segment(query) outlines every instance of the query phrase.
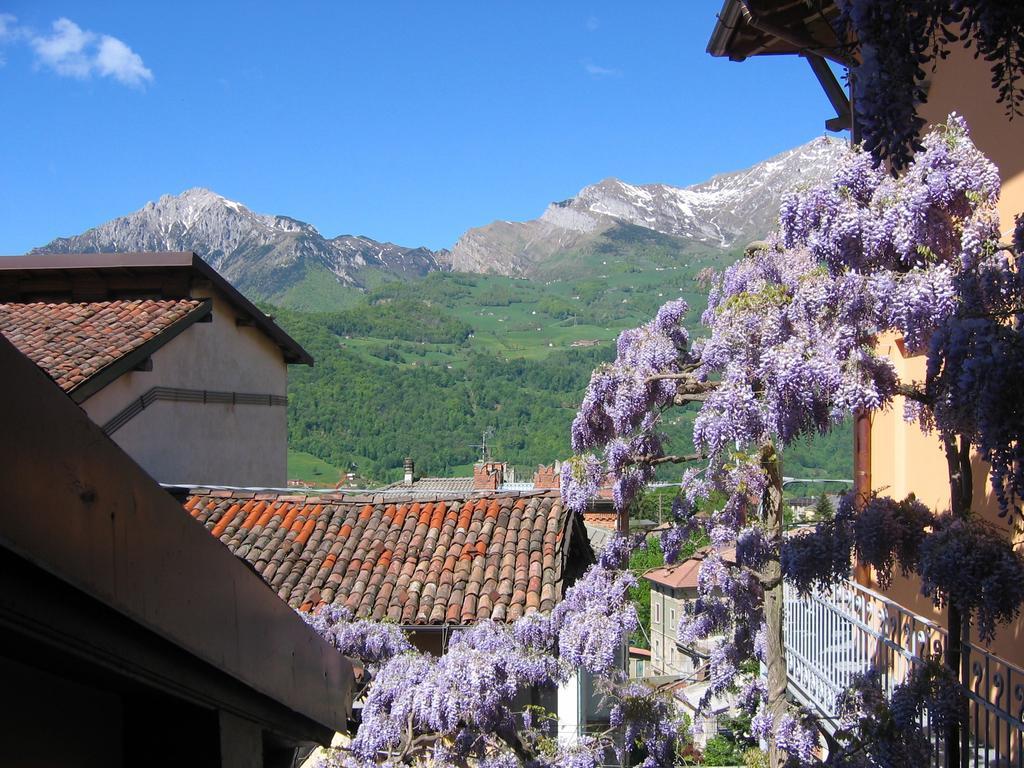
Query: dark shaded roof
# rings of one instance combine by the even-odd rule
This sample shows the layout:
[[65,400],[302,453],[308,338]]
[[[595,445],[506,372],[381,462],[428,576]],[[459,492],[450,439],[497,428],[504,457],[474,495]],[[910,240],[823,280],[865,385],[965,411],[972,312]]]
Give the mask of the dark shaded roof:
[[121,298],[124,292],[137,294],[144,288],[165,298],[191,298],[191,282],[209,281],[225,297],[246,320],[266,334],[281,349],[286,362],[313,365],[313,357],[269,317],[260,310],[199,256],[191,252],[132,252],[128,253],[63,253],[57,254],[35,253],[29,255],[0,257],[0,301],[16,302]]
[[96,302],[62,302],[0,303],[0,332],[79,402],[139,363],[186,328],[210,312],[211,302],[187,299],[153,300],[139,299]]
[[385,486],[385,490],[397,492],[402,491],[408,491],[415,494],[426,493],[440,493],[444,494],[453,493],[468,494],[474,491],[474,477],[423,477],[415,479],[412,484],[400,482]]
[[838,11],[833,0],[734,0],[724,0],[706,50],[713,56],[724,56],[736,61],[760,55],[812,54],[844,64],[849,63],[849,53],[834,31]]
[[427,502],[385,494],[354,496],[327,494],[296,495],[285,491],[254,491],[195,489],[184,506],[237,556],[246,560],[291,607],[308,611],[326,603],[344,605],[358,617],[385,619],[408,625],[466,625],[485,618],[508,622],[537,610],[548,611],[562,598],[565,589],[594,559],[579,520],[562,506],[558,493],[500,493]]
[[[46,575],[0,595],[0,624],[5,646],[17,635],[27,635],[38,664],[55,660],[51,648],[80,658],[81,669],[103,667],[131,679],[132,686],[153,686],[206,707],[221,707],[283,735],[309,736],[328,744],[334,732],[345,729],[353,691],[352,665],[266,589],[265,583],[190,520],[175,501],[40,370],[4,338],[0,338],[0,366],[4,379],[0,413],[4,437],[0,444],[0,465],[4,470],[5,503],[0,513],[0,558],[5,569],[15,559]],[[99,606],[96,612],[68,617],[68,604]],[[61,602],[53,602],[52,582],[62,583]],[[189,667],[166,665],[185,656]],[[48,599],[26,601],[26,595]]]

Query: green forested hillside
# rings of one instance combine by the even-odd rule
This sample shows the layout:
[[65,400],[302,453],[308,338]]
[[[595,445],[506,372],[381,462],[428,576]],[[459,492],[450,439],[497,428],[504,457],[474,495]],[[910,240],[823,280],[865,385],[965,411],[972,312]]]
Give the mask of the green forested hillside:
[[[692,306],[688,323],[695,329],[705,296],[694,278],[707,259],[673,267],[648,267],[600,264],[589,277],[544,283],[501,277],[439,273],[418,280],[385,282],[366,293],[343,294],[333,313],[271,308],[278,321],[315,356],[315,368],[291,367],[289,393],[290,476],[329,485],[353,463],[360,475],[380,482],[399,478],[404,456],[413,456],[422,474],[468,474],[483,430],[492,430],[494,455],[525,470],[569,455],[568,428],[593,368],[612,357],[617,332],[647,320],[661,303],[682,294]],[[849,430],[791,449],[786,459],[785,473],[812,476],[850,476]],[[670,412],[665,427],[673,443],[685,451],[692,423],[692,412]]]

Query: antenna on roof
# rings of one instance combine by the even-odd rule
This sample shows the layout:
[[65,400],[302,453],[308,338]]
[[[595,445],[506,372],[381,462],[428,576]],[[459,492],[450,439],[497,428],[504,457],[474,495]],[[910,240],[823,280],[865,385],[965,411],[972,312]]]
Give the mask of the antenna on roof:
[[491,459],[491,447],[488,442],[488,439],[493,437],[494,432],[493,428],[489,427],[483,431],[480,444],[471,444],[470,447],[476,448],[480,449],[480,461],[485,462],[489,462]]

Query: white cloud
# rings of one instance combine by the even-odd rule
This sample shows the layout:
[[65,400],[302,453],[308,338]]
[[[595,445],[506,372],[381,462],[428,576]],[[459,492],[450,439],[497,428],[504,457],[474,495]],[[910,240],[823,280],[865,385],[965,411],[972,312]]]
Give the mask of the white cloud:
[[[14,15],[7,13],[0,13],[0,46],[19,39],[23,36],[24,30],[17,23],[17,19]],[[0,50],[0,68],[6,64],[6,58]]]
[[583,64],[584,71],[591,76],[596,78],[611,77],[616,77],[621,76],[622,72],[618,69],[600,66],[589,61],[585,61]]
[[52,23],[52,34],[45,36],[31,36],[30,44],[36,55],[37,63],[50,69],[60,75],[83,79],[97,75],[103,77],[111,77],[126,85],[139,86],[153,79],[152,72],[145,66],[141,57],[122,41],[109,35],[100,35],[83,29],[67,18],[61,18]]
[[7,13],[0,13],[0,42],[14,36],[17,29],[17,19],[14,15]]
[[32,38],[31,45],[35,52],[39,63],[52,69],[59,74],[83,79],[89,77],[93,68],[92,56],[86,52],[86,48],[92,43],[95,37],[93,33],[82,30],[78,25],[66,18],[61,18],[53,23],[53,34],[49,36],[36,36]]
[[111,36],[104,35],[101,40],[96,58],[96,68],[102,76],[111,76],[123,83],[136,86],[153,79],[152,73],[144,64],[142,58],[120,40]]

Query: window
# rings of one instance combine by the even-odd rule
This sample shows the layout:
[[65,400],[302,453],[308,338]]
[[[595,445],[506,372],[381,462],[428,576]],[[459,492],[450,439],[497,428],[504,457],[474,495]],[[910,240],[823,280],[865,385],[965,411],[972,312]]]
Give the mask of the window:
[[676,613],[675,608],[671,608],[669,612],[671,625],[674,627],[676,623]]
[[652,606],[652,615],[653,617],[652,622],[655,624],[660,624],[661,618],[660,603],[654,603]]
[[653,642],[653,658],[656,660],[660,660],[660,642],[657,638]]

